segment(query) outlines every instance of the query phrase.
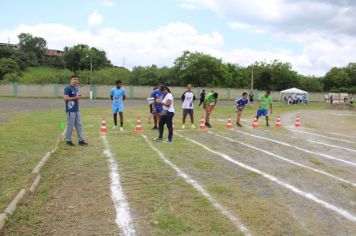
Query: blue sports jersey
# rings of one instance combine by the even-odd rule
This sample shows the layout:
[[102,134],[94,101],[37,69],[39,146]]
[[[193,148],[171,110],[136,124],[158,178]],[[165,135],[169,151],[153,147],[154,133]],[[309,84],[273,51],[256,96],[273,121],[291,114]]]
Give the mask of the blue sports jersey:
[[237,100],[236,103],[237,106],[243,107],[248,104],[248,99],[245,99],[241,98]]
[[[164,95],[163,92],[162,92],[158,89],[154,90],[151,94],[151,98],[152,96],[156,101],[159,97],[161,101],[162,100],[163,100]],[[162,111],[163,107],[163,105],[161,104],[155,104],[155,105],[157,112],[158,112]]]
[[116,88],[112,88],[110,95],[111,96],[113,97],[112,103],[114,107],[115,106],[118,107],[118,106],[122,106],[123,104],[123,102],[125,94],[125,90],[123,88],[119,88],[119,89],[115,87]]
[[[77,99],[69,101],[65,101],[65,104],[66,112],[78,112],[79,110],[79,103]],[[64,90],[64,95],[67,96],[72,97],[76,97],[78,93],[78,88],[75,87],[71,85],[67,85]]]

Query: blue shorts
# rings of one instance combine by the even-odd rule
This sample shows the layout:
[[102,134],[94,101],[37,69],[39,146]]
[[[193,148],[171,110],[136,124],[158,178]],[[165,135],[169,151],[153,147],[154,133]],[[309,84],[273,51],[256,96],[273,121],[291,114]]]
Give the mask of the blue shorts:
[[257,111],[257,115],[258,117],[263,116],[268,116],[268,109],[258,109]]
[[123,112],[124,108],[123,104],[121,105],[114,105],[112,106],[112,110],[113,114],[120,112]]

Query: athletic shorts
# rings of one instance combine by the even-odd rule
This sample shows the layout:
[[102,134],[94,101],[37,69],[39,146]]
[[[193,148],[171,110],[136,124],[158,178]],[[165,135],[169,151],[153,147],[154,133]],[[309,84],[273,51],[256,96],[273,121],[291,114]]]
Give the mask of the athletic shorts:
[[123,104],[119,105],[114,105],[112,106],[112,110],[113,114],[120,112],[123,112],[124,108]]
[[186,116],[189,114],[191,116],[195,115],[194,114],[194,110],[192,109],[183,109],[183,115]]
[[244,107],[238,107],[240,108],[236,109],[236,111],[238,114],[242,113],[242,112],[244,109]]
[[258,109],[257,111],[257,115],[258,117],[263,116],[268,116],[268,109]]

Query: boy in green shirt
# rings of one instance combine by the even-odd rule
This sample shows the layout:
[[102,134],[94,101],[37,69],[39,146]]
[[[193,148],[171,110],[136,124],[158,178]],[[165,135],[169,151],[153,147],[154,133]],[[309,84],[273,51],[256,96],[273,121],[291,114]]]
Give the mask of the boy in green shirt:
[[266,118],[266,126],[269,126],[268,119],[268,107],[270,107],[270,112],[272,115],[272,100],[270,96],[270,91],[266,91],[266,93],[265,94],[260,96],[260,98],[258,102],[259,104],[259,108],[258,108],[256,117],[257,119],[258,120],[260,116],[265,116]]
[[215,93],[211,92],[205,98],[203,106],[206,111],[205,126],[209,128],[211,128],[211,126],[209,122],[210,116],[211,113],[213,109],[218,101],[218,93],[214,92]]

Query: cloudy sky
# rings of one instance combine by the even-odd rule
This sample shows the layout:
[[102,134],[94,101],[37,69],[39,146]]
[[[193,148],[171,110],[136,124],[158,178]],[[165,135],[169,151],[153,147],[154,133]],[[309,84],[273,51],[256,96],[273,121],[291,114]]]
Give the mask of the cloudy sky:
[[291,63],[294,70],[306,75],[324,75],[332,66],[343,66],[356,61],[356,1],[352,0],[238,0],[152,0],[148,1],[128,0],[35,0],[31,1],[19,0],[0,0],[0,42],[18,43],[17,35],[23,31],[45,38],[49,48],[58,49],[80,43],[90,45],[106,51],[110,60],[116,65],[124,65],[130,69],[134,66],[155,64],[159,66],[172,66],[175,58],[181,55],[184,50],[197,51],[207,53],[231,63],[237,63],[244,66],[251,64],[255,61],[264,61],[269,62],[275,59]]

